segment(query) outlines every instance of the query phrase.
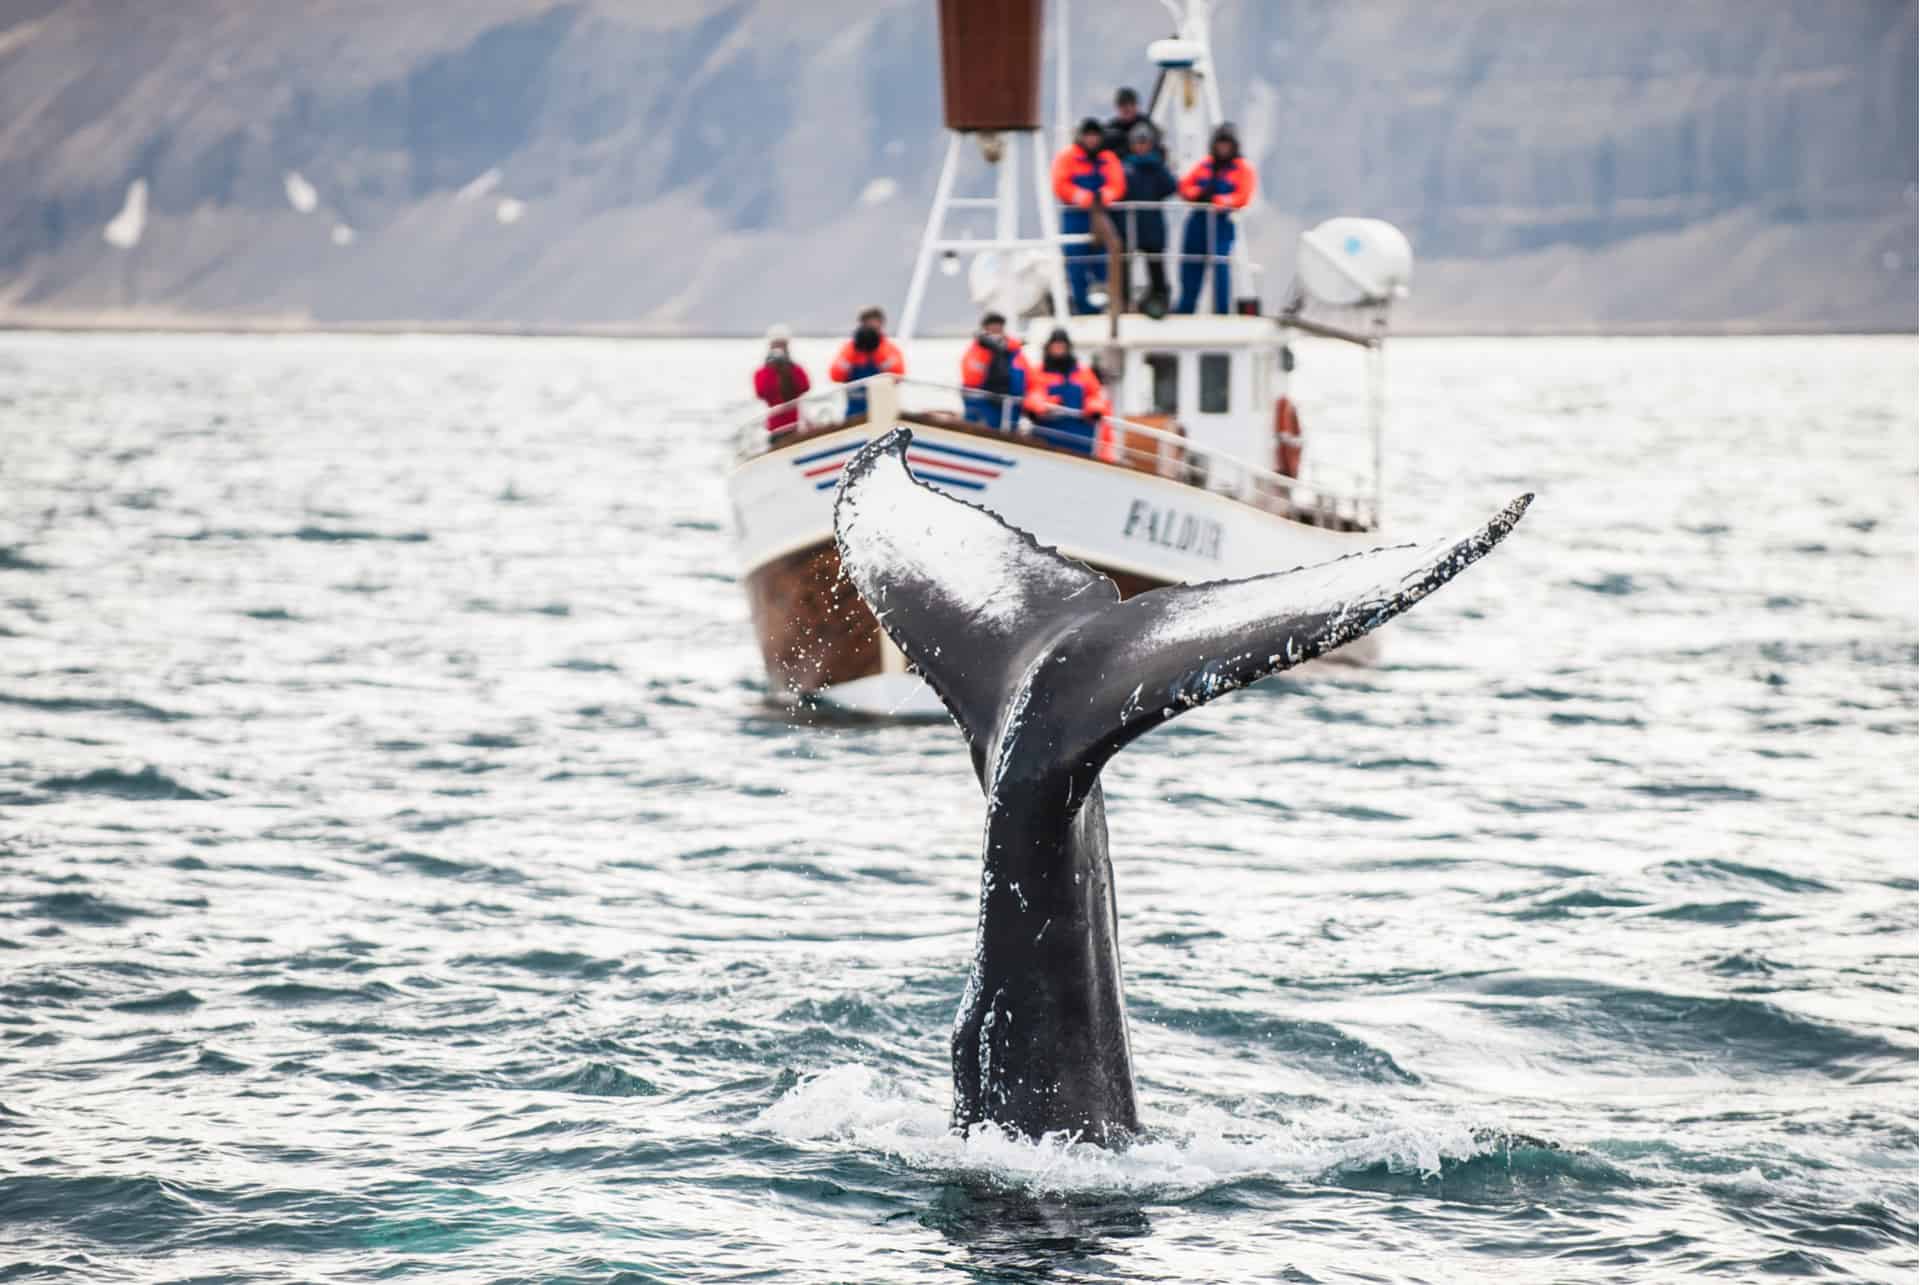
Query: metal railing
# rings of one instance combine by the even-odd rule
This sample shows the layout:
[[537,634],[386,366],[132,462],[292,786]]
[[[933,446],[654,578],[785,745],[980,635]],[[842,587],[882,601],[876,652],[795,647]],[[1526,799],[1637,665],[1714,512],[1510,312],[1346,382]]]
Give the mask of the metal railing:
[[[1158,260],[1168,285],[1167,311],[1172,311],[1180,292],[1180,268],[1195,265],[1203,274],[1193,312],[1199,316],[1233,312],[1237,297],[1259,297],[1263,266],[1249,259],[1239,238],[1225,254],[1218,245],[1220,221],[1209,214],[1228,216],[1238,213],[1175,198],[1159,201],[1123,201],[1099,207],[1110,218],[1120,243],[1119,257],[1125,277],[1120,298],[1122,311],[1134,311],[1139,288],[1152,286],[1150,260]],[[1107,254],[1077,256],[1072,247],[1100,245],[1101,237],[1095,230],[1083,233],[1056,232],[1053,236],[1070,268],[1076,262],[1107,264]],[[1206,236],[1205,253],[1191,254],[1185,251],[1186,222],[1190,218],[1202,218]],[[1162,247],[1158,251],[1139,249],[1143,229],[1152,230],[1154,217],[1159,219]],[[1225,301],[1215,298],[1213,274],[1223,267],[1232,277]]]
[[[1010,440],[1035,442],[1098,459],[1102,463],[1164,478],[1230,498],[1281,515],[1322,525],[1371,529],[1377,526],[1377,506],[1364,479],[1340,477],[1336,482],[1328,471],[1312,468],[1305,478],[1289,477],[1217,449],[1194,443],[1181,432],[1111,416],[1094,417],[1104,422],[1105,434],[1095,424],[1095,442],[1089,450],[1086,436],[1033,422],[1020,398],[954,385],[882,374],[845,385],[833,385],[759,412],[740,426],[736,434],[737,460],[742,463],[780,448],[791,439],[838,427],[847,420],[847,394],[862,396],[890,381],[901,418],[929,417],[929,426],[1006,435]],[[767,424],[789,409],[795,412],[795,426],[771,433]]]

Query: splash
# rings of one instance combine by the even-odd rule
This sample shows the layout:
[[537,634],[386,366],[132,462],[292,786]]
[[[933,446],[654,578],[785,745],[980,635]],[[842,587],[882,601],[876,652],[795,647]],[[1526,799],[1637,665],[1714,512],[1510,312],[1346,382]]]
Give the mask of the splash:
[[1363,1172],[1420,1181],[1439,1177],[1444,1166],[1507,1153],[1513,1144],[1499,1119],[1455,1113],[1420,1113],[1364,1119],[1329,1107],[1287,1122],[1247,1118],[1210,1106],[1148,1120],[1148,1135],[1130,1146],[1113,1150],[1058,1133],[1031,1140],[987,1124],[962,1135],[950,1129],[948,1104],[929,1095],[924,1088],[858,1065],[844,1064],[808,1076],[760,1114],[754,1127],[793,1142],[844,1144],[926,1170],[974,1175],[1000,1185],[1048,1195],[1117,1192],[1188,1196],[1222,1185],[1254,1178],[1293,1182],[1340,1181]]

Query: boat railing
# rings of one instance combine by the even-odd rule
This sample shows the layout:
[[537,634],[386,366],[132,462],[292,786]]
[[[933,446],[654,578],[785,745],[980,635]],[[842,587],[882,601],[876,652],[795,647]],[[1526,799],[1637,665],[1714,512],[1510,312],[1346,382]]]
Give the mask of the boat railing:
[[740,422],[735,432],[736,462],[742,462],[779,448],[795,437],[805,436],[821,429],[842,426],[850,417],[850,402],[856,403],[870,386],[895,379],[891,374],[879,374],[844,384],[828,384],[788,401],[759,408]]
[[[1280,515],[1343,529],[1374,529],[1378,513],[1364,480],[1314,468],[1302,479],[1249,463],[1230,453],[1194,442],[1180,431],[1108,415],[1090,434],[1032,422],[1019,398],[951,384],[882,374],[844,385],[835,385],[759,412],[741,426],[736,439],[741,463],[798,439],[848,424],[849,397],[857,407],[868,398],[893,394],[899,417],[944,427],[1034,443],[1212,492]],[[881,394],[878,385],[893,385]]]
[[[1157,201],[1122,201],[1103,206],[1119,239],[1127,289],[1122,297],[1122,311],[1132,311],[1152,285],[1149,260],[1157,260],[1163,267],[1171,297],[1160,302],[1170,312],[1181,291],[1181,270],[1191,264],[1203,273],[1194,302],[1194,313],[1207,316],[1233,312],[1240,298],[1259,298],[1263,267],[1232,246],[1220,246],[1222,221],[1230,212],[1174,198]],[[1089,262],[1105,263],[1105,251],[1098,246],[1099,236],[1093,231],[1082,233],[1057,233],[1056,238],[1069,265],[1082,256]],[[1177,216],[1184,211],[1187,219],[1198,218],[1204,235],[1203,250],[1191,253],[1186,249],[1186,222]],[[1211,279],[1217,270],[1230,273],[1229,290],[1217,292]],[[1160,243],[1158,249],[1143,247],[1143,241]],[[1245,273],[1245,280],[1230,280],[1236,273]]]
[[[1305,478],[1290,477],[1214,447],[1197,444],[1179,430],[1107,415],[1093,431],[1092,453],[1098,461],[1194,486],[1275,512],[1320,515],[1346,523],[1374,526],[1373,507],[1360,477],[1336,479],[1330,471],[1316,470]],[[1088,453],[1088,434],[1037,423],[1023,416],[1020,399],[939,382],[905,378],[899,380],[901,415],[930,411],[951,413],[957,400],[965,420],[985,431],[997,431],[1082,455]],[[1075,419],[1071,411],[1053,418]]]

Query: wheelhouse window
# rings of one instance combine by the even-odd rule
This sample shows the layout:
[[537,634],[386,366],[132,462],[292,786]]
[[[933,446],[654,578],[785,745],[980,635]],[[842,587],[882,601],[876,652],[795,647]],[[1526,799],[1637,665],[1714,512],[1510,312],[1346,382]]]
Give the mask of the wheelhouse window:
[[1179,360],[1176,353],[1148,353],[1145,359],[1151,373],[1151,391],[1153,412],[1160,414],[1177,414],[1179,409]]
[[1202,353],[1199,358],[1199,412],[1209,414],[1227,413],[1230,407],[1231,356],[1225,353]]

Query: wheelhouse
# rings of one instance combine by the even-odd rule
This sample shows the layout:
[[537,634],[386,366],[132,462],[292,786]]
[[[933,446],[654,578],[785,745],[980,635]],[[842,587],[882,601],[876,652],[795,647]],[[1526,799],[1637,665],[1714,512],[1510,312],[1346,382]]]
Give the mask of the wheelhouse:
[[[1181,432],[1192,444],[1269,468],[1277,468],[1275,403],[1285,392],[1281,330],[1271,318],[1233,315],[1152,318],[1130,313],[1115,319],[1103,316],[1075,317],[1065,324],[1077,351],[1097,365],[1118,415],[1126,420]],[[1032,328],[1032,343],[1042,344],[1054,321],[1043,317]]]

